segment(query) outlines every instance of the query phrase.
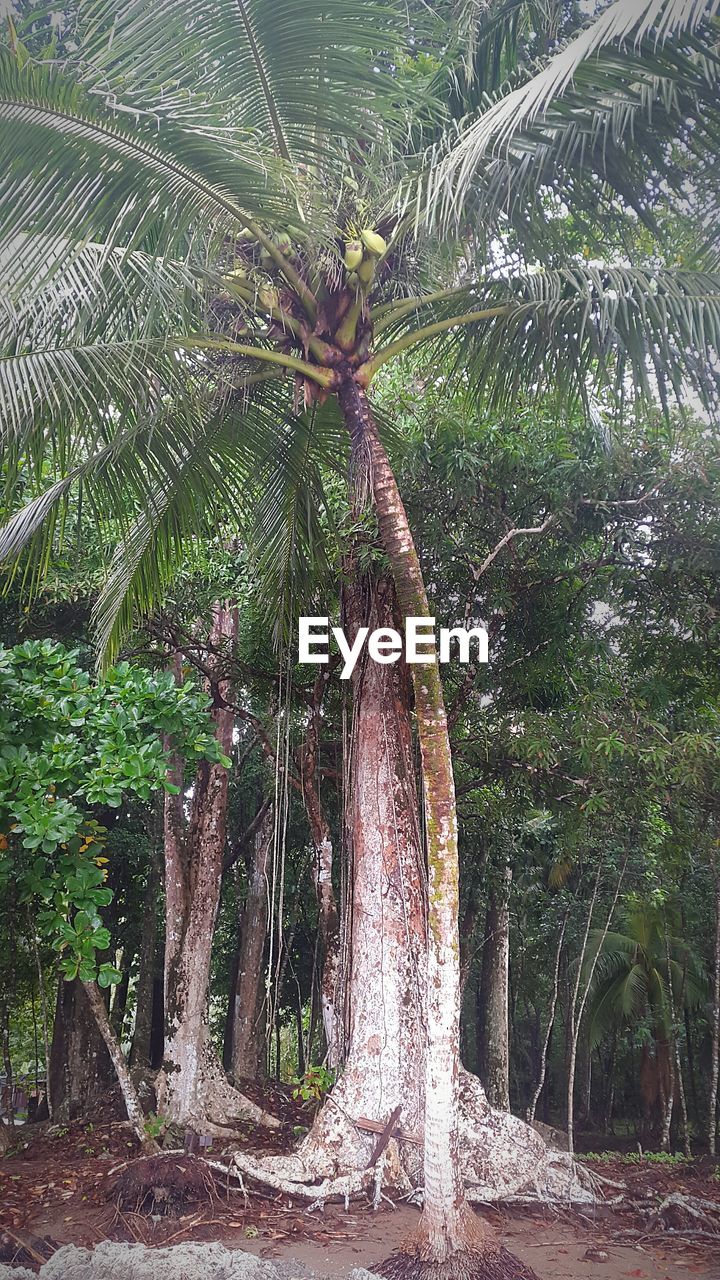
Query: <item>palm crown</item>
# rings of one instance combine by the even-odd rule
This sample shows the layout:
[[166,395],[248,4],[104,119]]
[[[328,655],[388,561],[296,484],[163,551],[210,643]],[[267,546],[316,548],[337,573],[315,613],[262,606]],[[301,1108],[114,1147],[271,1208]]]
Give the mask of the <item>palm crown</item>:
[[542,386],[584,396],[592,378],[633,376],[639,390],[679,391],[689,378],[708,401],[715,392],[708,357],[720,337],[720,289],[711,251],[689,267],[638,266],[615,254],[615,265],[589,265],[558,215],[557,196],[572,204],[575,231],[604,204],[617,250],[632,214],[651,224],[658,192],[686,180],[690,163],[697,197],[717,140],[715,3],[614,3],[536,66],[517,61],[521,40],[538,16],[531,5],[450,6],[433,21],[424,9],[360,0],[297,6],[260,0],[207,0],[188,12],[177,0],[118,5],[112,0],[81,0],[73,14],[74,49],[39,49],[30,13],[26,48],[14,27],[0,57],[0,126],[5,164],[0,211],[0,249],[6,278],[0,385],[7,477],[31,498],[4,530],[0,552],[7,562],[31,542],[40,569],[72,486],[78,485],[123,541],[97,612],[101,641],[115,644],[138,608],[149,608],[171,571],[186,534],[239,510],[252,490],[269,543],[287,568],[291,544],[318,543],[319,466],[335,463],[342,440],[334,412],[304,414],[335,390],[347,370],[366,388],[386,361],[424,342],[497,405]]

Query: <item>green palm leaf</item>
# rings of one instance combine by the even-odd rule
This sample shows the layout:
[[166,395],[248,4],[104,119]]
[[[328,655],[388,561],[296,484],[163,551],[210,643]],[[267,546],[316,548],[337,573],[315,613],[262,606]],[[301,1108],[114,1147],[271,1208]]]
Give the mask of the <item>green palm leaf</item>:
[[187,260],[199,238],[212,232],[217,237],[235,233],[255,217],[287,219],[295,205],[286,181],[271,158],[258,152],[257,141],[232,129],[216,137],[200,121],[182,126],[164,119],[161,130],[147,115],[139,117],[132,128],[121,125],[115,113],[88,97],[76,83],[49,66],[19,65],[8,50],[0,48],[0,143],[4,158],[4,174],[0,187],[0,246],[21,232],[33,237],[26,241],[21,281],[49,270],[47,240],[54,242],[54,270],[63,244],[68,257],[83,239],[101,241],[106,249],[153,250],[154,254]]
[[85,25],[83,50],[110,83],[121,82],[123,95],[139,93],[145,103],[170,90],[192,89],[227,103],[228,115],[243,127],[256,131],[266,152],[293,159],[317,159],[328,138],[356,132],[360,121],[374,100],[382,100],[386,115],[394,89],[390,75],[382,72],[381,61],[388,68],[408,26],[403,5],[362,0],[242,0],[200,0],[190,8],[181,0],[131,1],[118,12],[117,0],[86,0],[81,6],[81,20]]
[[[567,176],[575,203],[588,173],[598,175],[634,205],[641,201],[643,184],[634,181],[654,162],[667,169],[662,143],[682,134],[690,151],[711,139],[717,151],[717,89],[720,72],[712,41],[694,38],[699,25],[718,13],[719,0],[616,0],[599,17],[550,59],[537,74],[501,91],[474,119],[461,121],[435,152],[428,176],[424,215],[430,222],[452,224],[472,210],[479,219],[504,210],[513,214],[527,195],[544,183]],[[690,118],[697,122],[692,130],[686,126]]]
[[399,313],[383,335],[393,339],[376,358],[381,364],[388,354],[410,347],[419,338],[454,368],[454,377],[469,383],[494,407],[507,408],[530,391],[540,395],[549,390],[571,399],[584,399],[590,381],[622,386],[625,377],[633,379],[634,393],[655,402],[659,394],[666,404],[670,393],[681,401],[691,385],[709,409],[717,411],[719,384],[716,358],[720,348],[720,276],[702,272],[592,266],[575,260],[563,269],[525,273],[515,276],[490,278],[463,293],[455,291],[432,304],[433,321],[424,326],[424,308]]

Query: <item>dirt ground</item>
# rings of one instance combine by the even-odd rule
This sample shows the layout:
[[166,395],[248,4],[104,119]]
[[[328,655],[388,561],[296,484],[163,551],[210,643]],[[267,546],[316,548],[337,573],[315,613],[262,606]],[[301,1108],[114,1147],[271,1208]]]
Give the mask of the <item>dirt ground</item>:
[[[124,1169],[136,1168],[137,1147],[125,1124],[109,1121],[57,1131],[38,1126],[9,1158],[0,1161],[0,1261],[37,1268],[60,1244],[72,1243],[89,1247],[107,1238],[162,1246],[186,1240],[205,1241],[218,1240],[228,1247],[245,1249],[275,1262],[293,1263],[286,1275],[342,1276],[358,1265],[370,1269],[397,1247],[417,1222],[417,1209],[384,1205],[377,1213],[361,1206],[328,1206],[324,1213],[308,1212],[304,1204],[252,1193],[246,1202],[240,1192],[218,1187],[174,1204],[138,1207],[118,1204],[117,1186]],[[720,1280],[720,1239],[680,1239],[652,1224],[652,1210],[671,1192],[720,1204],[720,1180],[707,1160],[686,1165],[628,1165],[618,1160],[594,1167],[606,1180],[600,1188],[607,1200],[585,1213],[520,1208],[486,1209],[482,1214],[500,1233],[507,1247],[530,1265],[543,1280],[603,1277],[607,1280],[677,1280],[691,1275]]]

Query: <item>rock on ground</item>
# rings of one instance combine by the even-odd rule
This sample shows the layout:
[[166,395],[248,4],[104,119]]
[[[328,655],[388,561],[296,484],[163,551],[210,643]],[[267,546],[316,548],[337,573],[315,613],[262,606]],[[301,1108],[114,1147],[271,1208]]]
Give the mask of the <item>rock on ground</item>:
[[[272,1264],[243,1251],[230,1251],[218,1243],[207,1244],[187,1243],[168,1248],[149,1249],[141,1245],[126,1245],[104,1241],[92,1251],[65,1245],[39,1271],[39,1280],[277,1280],[278,1273]],[[35,1276],[24,1268],[13,1269],[0,1266],[0,1280],[36,1280]]]

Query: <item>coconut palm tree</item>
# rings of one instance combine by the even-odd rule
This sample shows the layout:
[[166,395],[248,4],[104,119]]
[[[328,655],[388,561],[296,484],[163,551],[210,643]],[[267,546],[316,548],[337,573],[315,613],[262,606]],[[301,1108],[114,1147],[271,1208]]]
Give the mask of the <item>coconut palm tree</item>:
[[700,963],[677,933],[677,914],[648,901],[639,900],[629,903],[618,930],[591,935],[586,968],[590,966],[594,955],[598,955],[591,991],[588,1029],[590,1049],[594,1048],[610,1030],[647,1025],[652,1043],[644,1045],[641,1072],[644,1100],[648,1108],[662,1102],[664,1110],[672,1090],[672,1065],[670,1056],[674,1048],[675,1020],[681,1018],[684,1008],[692,1009],[702,1005],[707,990]]
[[[438,361],[496,407],[551,386],[561,398],[588,400],[592,386],[668,400],[692,387],[708,406],[717,400],[712,358],[720,346],[720,277],[714,272],[712,161],[718,142],[716,0],[616,0],[579,31],[543,26],[545,8],[517,0],[406,5],[387,0],[198,0],[191,10],[179,0],[78,0],[68,12],[72,38],[40,50],[31,12],[0,52],[0,257],[4,279],[0,389],[7,482],[28,500],[5,527],[0,556],[36,581],[76,490],[120,543],[96,616],[99,642],[111,652],[137,612],[149,609],[174,571],[184,538],[235,518],[251,498],[260,502],[269,545],[299,574],[298,542],[320,540],[320,468],[337,462],[340,427],[350,445],[356,486],[365,478],[404,615],[429,616],[429,604],[414,542],[373,406],[373,384],[388,361],[412,357]],[[413,671],[427,822],[428,898],[424,1210],[414,1256],[420,1268],[476,1265],[478,1274],[518,1274],[478,1239],[459,1176],[457,829],[451,757],[439,670],[434,659]],[[628,255],[639,221],[653,231],[657,205],[689,183],[707,218],[706,252],[691,263],[667,268],[659,255],[634,263]]]

